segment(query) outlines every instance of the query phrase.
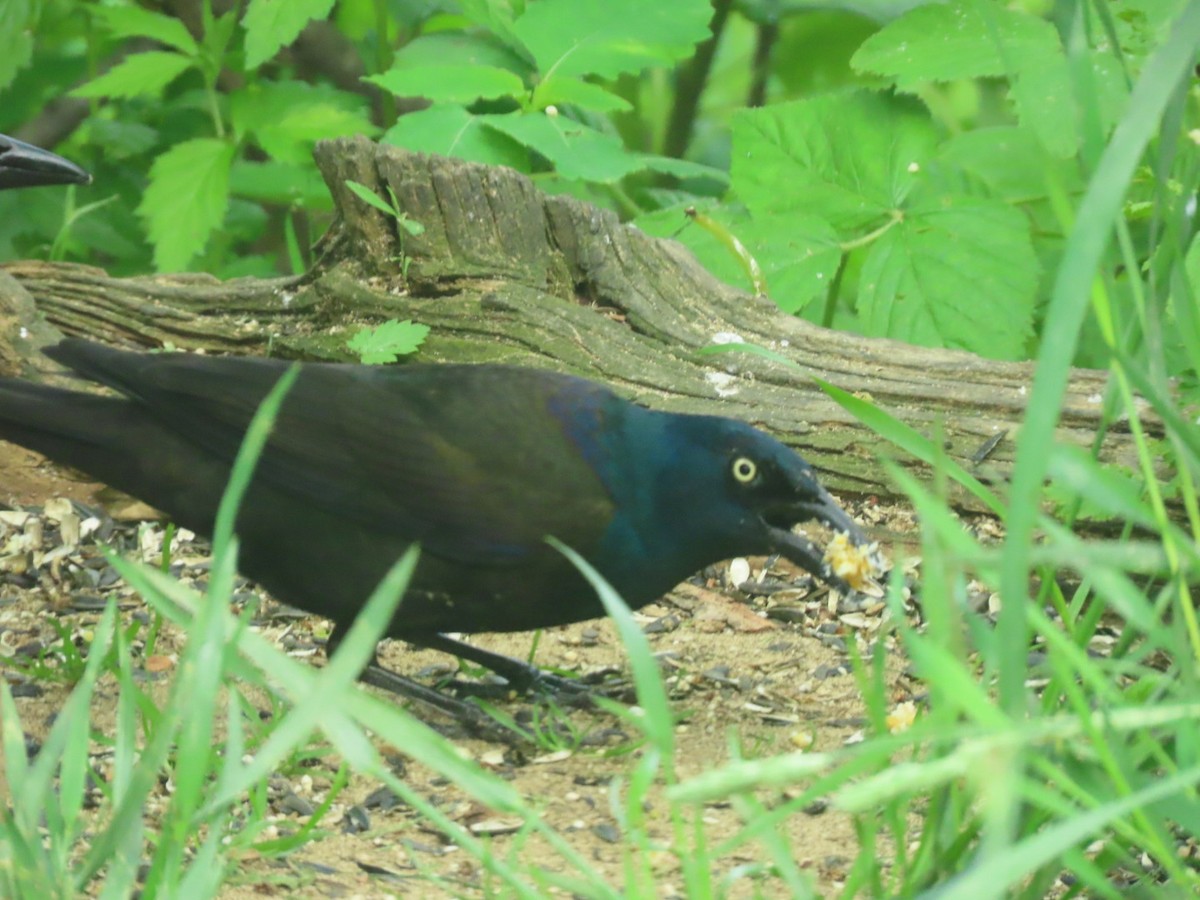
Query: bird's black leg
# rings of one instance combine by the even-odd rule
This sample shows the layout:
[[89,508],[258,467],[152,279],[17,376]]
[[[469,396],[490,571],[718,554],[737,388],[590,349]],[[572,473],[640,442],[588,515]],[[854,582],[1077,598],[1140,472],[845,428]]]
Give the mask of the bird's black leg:
[[512,689],[520,693],[543,691],[567,695],[575,695],[575,700],[587,698],[589,687],[578,680],[558,676],[518,659],[500,654],[439,634],[405,638],[424,647],[438,650],[483,666],[507,680]]
[[[489,717],[477,706],[449,696],[403,676],[381,665],[373,654],[371,660],[359,674],[359,681],[409,699],[450,717],[463,726],[471,736],[492,740],[512,743],[515,737],[524,738],[528,736],[508,729]],[[326,643],[326,656],[332,656],[341,640],[341,627],[336,624]]]

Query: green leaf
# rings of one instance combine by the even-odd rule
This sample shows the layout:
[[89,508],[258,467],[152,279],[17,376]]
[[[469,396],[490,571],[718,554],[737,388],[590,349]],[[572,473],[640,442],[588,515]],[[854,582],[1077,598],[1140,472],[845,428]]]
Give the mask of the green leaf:
[[390,320],[374,328],[366,328],[358,332],[347,343],[347,347],[356,353],[363,364],[383,364],[395,362],[399,356],[414,353],[424,341],[430,330],[428,326],[408,320],[404,321]]
[[729,175],[724,170],[711,166],[686,160],[649,154],[635,153],[633,155],[642,165],[646,169],[672,175],[680,179],[701,178],[714,180],[726,186],[729,182]]
[[912,9],[866,40],[851,60],[856,69],[893,78],[899,91],[914,92],[924,82],[939,82],[982,77],[1010,77],[1013,81],[1013,95],[1021,120],[1035,130],[1049,151],[1063,158],[1074,154],[1079,142],[1078,114],[1064,51],[1055,26],[1039,17],[998,5],[966,0],[944,4],[932,4]]
[[951,3],[923,5],[910,10],[865,40],[852,59],[852,65],[859,70],[893,78],[900,90],[911,91],[928,81],[940,82],[977,77],[999,77],[1009,75],[1011,65],[1018,70],[1048,54],[1061,54],[1062,48],[1057,33],[1051,24],[1037,17],[992,3],[986,8],[970,0],[955,0]]
[[659,0],[650,4],[639,0],[540,0],[529,4],[513,26],[514,32],[533,56],[540,72],[546,75],[565,76],[593,74],[609,78],[655,66],[664,66],[690,55],[694,46],[708,37],[712,9],[708,0]]
[[522,98],[528,91],[520,78],[507,70],[488,66],[448,65],[431,65],[416,67],[397,66],[382,75],[368,76],[362,80],[378,85],[398,96],[407,97],[425,97],[436,102],[470,104],[479,99],[491,99],[505,97]]
[[1062,159],[1073,157],[1078,149],[1081,137],[1070,69],[1063,50],[1059,47],[1040,58],[1027,62],[1012,84],[1012,96],[1015,101],[1020,121],[1037,133],[1042,143],[1051,154]]
[[1017,359],[1027,355],[1038,269],[1025,217],[1017,210],[1001,202],[962,197],[943,197],[936,203],[906,211],[903,219],[873,242],[860,274],[858,309],[868,334],[894,338],[917,344],[966,349],[992,358]]
[[237,133],[250,133],[259,145],[276,160],[296,165],[311,165],[311,150],[317,140],[355,134],[376,135],[379,129],[371,122],[365,98],[327,85],[311,85],[297,80],[254,84],[234,93],[230,99],[230,115]]
[[88,121],[91,142],[96,146],[104,148],[104,158],[106,162],[116,161],[151,153],[154,147],[160,143],[160,135],[156,129],[146,124],[122,119],[105,119],[98,116],[91,116]]
[[328,190],[320,174],[310,162],[302,165],[272,161],[255,162],[239,159],[233,165],[230,175],[230,192],[237,196],[265,203],[302,207],[308,212],[331,209],[332,204]]
[[345,180],[346,187],[361,200],[377,210],[393,218],[398,218],[401,212],[366,186],[356,181]]
[[940,157],[984,184],[993,195],[1013,203],[1027,203],[1047,196],[1050,175],[1070,193],[1082,188],[1078,165],[1051,156],[1032,130],[1023,126],[1003,126],[965,131],[947,140],[941,148]]
[[5,0],[0,6],[0,89],[7,88],[14,80],[18,71],[29,65],[32,58],[33,44],[33,31],[30,26],[34,23],[33,11],[29,0]]
[[[703,208],[703,212],[723,225],[757,261],[769,288],[769,297],[782,309],[790,313],[800,312],[814,300],[825,295],[836,273],[842,254],[837,235],[828,223],[815,216],[793,215],[782,221],[771,219],[760,221],[734,207],[713,203]],[[634,224],[651,235],[674,238],[688,247],[715,277],[743,291],[753,291],[744,264],[714,235],[688,221],[681,206],[634,219]]]
[[881,226],[905,200],[933,155],[938,135],[925,115],[913,112],[911,105],[864,92],[821,96],[812,99],[736,112],[732,121],[733,152],[731,166],[733,189],[757,218],[801,212],[816,215],[829,222],[844,238],[861,229]]
[[572,77],[550,76],[536,87],[533,96],[533,106],[540,110],[552,105],[573,104],[583,108],[604,112],[626,111],[634,107],[622,97],[600,86]]
[[292,43],[310,20],[327,18],[333,6],[335,0],[251,0],[242,22],[246,32],[245,45],[246,69],[254,69],[274,56],[280,48]]
[[395,62],[410,67],[435,65],[485,66],[507,70],[520,76],[532,73],[532,67],[524,55],[513,50],[492,34],[484,32],[445,31],[420,36],[407,44],[396,53]]
[[625,149],[619,137],[597,131],[583,124],[565,117],[538,113],[530,114],[513,113],[508,115],[494,115],[483,117],[486,124],[546,157],[564,178],[611,184],[632,172],[642,170],[645,166],[638,157]]
[[174,48],[190,56],[196,55],[200,48],[181,20],[135,6],[95,6],[91,8],[93,15],[103,23],[113,37],[120,38],[145,37]]
[[526,51],[521,41],[514,32],[513,9],[509,0],[458,0],[457,6],[468,20],[495,36],[513,51],[525,55]]
[[405,115],[381,138],[383,142],[417,152],[434,153],[488,164],[509,166],[522,171],[528,171],[528,154],[521,146],[506,136],[485,125],[485,118],[475,116],[458,105],[434,105],[428,109]]
[[71,94],[78,97],[116,97],[159,96],[164,88],[177,78],[192,65],[192,60],[182,54],[166,51],[150,51],[129,56],[105,73],[73,90]]
[[154,247],[154,262],[159,271],[182,270],[194,256],[201,251],[212,233],[222,223],[229,200],[229,175],[235,152],[233,144],[216,139],[200,138],[178,144],[157,158],[150,171],[150,181],[137,210],[147,221],[149,235]]

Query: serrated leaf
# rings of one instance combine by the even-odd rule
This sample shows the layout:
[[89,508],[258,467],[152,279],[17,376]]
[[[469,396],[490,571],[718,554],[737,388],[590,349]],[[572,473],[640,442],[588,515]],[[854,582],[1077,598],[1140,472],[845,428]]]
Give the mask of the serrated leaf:
[[634,155],[646,169],[672,175],[681,179],[701,178],[714,180],[722,184],[728,185],[730,179],[728,173],[721,169],[711,166],[686,160],[649,154],[634,153]]
[[370,120],[365,98],[327,85],[311,85],[297,80],[255,84],[235,93],[230,98],[230,113],[236,132],[252,134],[258,144],[274,159],[296,165],[311,164],[311,150],[317,140],[355,134],[375,135],[379,130]]
[[1078,150],[1081,137],[1071,75],[1065,54],[1059,48],[1056,52],[1048,53],[1042,58],[1024,65],[1012,85],[1012,96],[1016,104],[1019,120],[1034,131],[1049,152],[1060,159],[1072,158]]
[[894,78],[900,90],[911,91],[923,82],[1008,75],[1012,65],[1019,72],[1026,64],[1063,52],[1057,33],[1051,24],[1035,16],[993,4],[984,5],[971,0],[955,0],[949,3],[923,5],[910,10],[865,40],[850,62],[858,70]]
[[137,212],[147,221],[149,237],[154,246],[154,262],[159,271],[182,270],[205,245],[214,229],[222,223],[229,201],[229,173],[236,149],[232,144],[217,139],[201,138],[177,144],[157,159],[151,168],[149,183]]
[[888,337],[926,346],[943,346],[969,350],[991,358],[1016,359],[1026,356],[1039,268],[1024,215],[1002,202],[962,197],[941,197],[936,204],[907,210],[903,218],[873,242],[859,276],[858,309],[868,335]]
[[93,6],[92,14],[103,23],[114,38],[144,37],[172,47],[190,56],[197,54],[199,49],[195,40],[181,21],[172,17],[135,6]]
[[659,0],[649,3],[639,0],[540,0],[526,6],[524,14],[514,22],[513,30],[536,61],[539,72],[561,76],[597,75],[610,78],[625,73],[639,72],[648,67],[666,65],[690,55],[695,45],[708,37],[712,8],[708,0]]
[[397,52],[394,63],[412,67],[440,65],[488,66],[507,70],[519,76],[533,72],[530,62],[526,57],[507,46],[494,35],[486,32],[445,31],[420,36],[407,44]]
[[241,23],[246,31],[245,46],[246,67],[253,70],[274,56],[280,48],[293,42],[310,20],[327,18],[335,0],[251,0]]
[[0,6],[0,89],[7,88],[14,80],[18,71],[29,65],[32,58],[33,34],[30,27],[33,10],[28,0],[5,0]]
[[494,35],[515,52],[525,55],[526,51],[520,39],[516,35],[513,28],[512,6],[507,2],[497,2],[497,0],[458,0],[457,4],[466,18],[486,31]]
[[149,153],[160,141],[159,132],[145,123],[102,118],[94,115],[88,122],[90,137],[95,146],[104,147],[104,158],[107,163]]
[[524,171],[528,171],[528,154],[521,146],[508,137],[486,126],[483,118],[473,115],[458,105],[434,105],[428,109],[404,115],[382,138],[382,142],[417,152],[431,153],[495,165],[505,165]]
[[414,353],[424,341],[430,330],[428,326],[408,320],[402,321],[391,320],[383,323],[376,327],[363,329],[353,336],[347,343],[347,347],[356,353],[363,364],[383,364],[395,362],[399,356]]
[[602,133],[571,119],[538,113],[528,114],[515,113],[482,117],[486,124],[546,157],[564,178],[611,184],[632,172],[642,170],[645,166],[638,157],[625,149],[619,137]]
[[[842,254],[837,235],[829,224],[814,216],[794,215],[783,221],[773,218],[766,222],[755,220],[747,212],[728,205],[714,203],[703,206],[703,212],[717,220],[740,241],[757,262],[769,287],[769,296],[780,308],[789,313],[800,313],[815,300],[825,296],[836,273]],[[690,249],[710,273],[726,283],[743,291],[752,291],[744,265],[710,232],[688,222],[681,206],[636,218],[633,224],[650,234],[678,240]]]
[[935,149],[938,135],[926,116],[913,112],[907,103],[864,92],[831,95],[735,113],[732,124],[732,188],[757,218],[801,212],[815,215],[831,223],[845,239],[864,229],[881,226],[905,200]]
[[554,75],[539,84],[533,93],[533,106],[540,110],[552,105],[574,104],[580,107],[601,112],[614,112],[632,109],[632,105],[622,97],[600,86],[572,77],[561,77]]
[[1052,24],[1036,16],[995,4],[985,4],[967,0],[959,0],[946,4],[932,4],[912,9],[863,42],[851,61],[856,69],[893,78],[898,89],[912,93],[924,82],[986,77],[1009,77],[1020,120],[1034,130],[1048,150],[1063,159],[1074,154],[1079,143],[1078,111],[1067,61],[1059,36]]
[[480,99],[521,98],[528,92],[521,79],[508,70],[487,66],[445,65],[430,65],[417,67],[396,67],[380,75],[364,77],[364,81],[373,83],[398,96],[407,97],[424,97],[436,102],[458,103],[468,105]]
[[1077,164],[1052,158],[1032,130],[1023,126],[1002,126],[965,131],[947,140],[939,151],[940,158],[953,164],[984,184],[994,196],[1015,203],[1026,203],[1048,196],[1049,173],[1069,194],[1082,188]]
[[129,56],[105,73],[73,90],[71,94],[78,97],[116,97],[159,96],[165,87],[177,78],[193,64],[187,56],[171,51],[150,51]]

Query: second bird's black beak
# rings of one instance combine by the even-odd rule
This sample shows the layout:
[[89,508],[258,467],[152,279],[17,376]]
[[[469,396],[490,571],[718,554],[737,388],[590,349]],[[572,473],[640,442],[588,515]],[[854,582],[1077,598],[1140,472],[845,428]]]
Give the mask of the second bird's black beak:
[[73,163],[53,153],[4,135],[0,135],[0,189],[22,188],[39,186],[76,183],[85,184],[90,183],[91,175]]
[[804,499],[787,504],[771,511],[766,520],[773,551],[799,566],[844,594],[850,593],[851,587],[842,577],[838,576],[820,548],[803,536],[792,532],[791,525],[809,521],[821,522],[835,532],[845,533],[856,549],[866,547],[870,541],[861,529],[825,489],[813,482],[806,486]]

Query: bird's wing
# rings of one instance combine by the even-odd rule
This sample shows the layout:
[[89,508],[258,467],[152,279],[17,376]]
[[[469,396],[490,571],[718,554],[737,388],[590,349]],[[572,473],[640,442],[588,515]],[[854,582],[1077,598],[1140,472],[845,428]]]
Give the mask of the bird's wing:
[[[282,407],[255,476],[348,519],[421,542],[427,551],[454,558],[513,562],[543,548],[547,533],[583,550],[599,541],[613,514],[613,501],[592,465],[599,457],[595,443],[603,425],[605,391],[587,382],[503,366],[421,366],[387,370],[357,366],[305,365]],[[190,441],[231,462],[258,404],[288,367],[279,361],[170,354],[128,354],[84,344],[54,354],[77,371],[130,395]]]

